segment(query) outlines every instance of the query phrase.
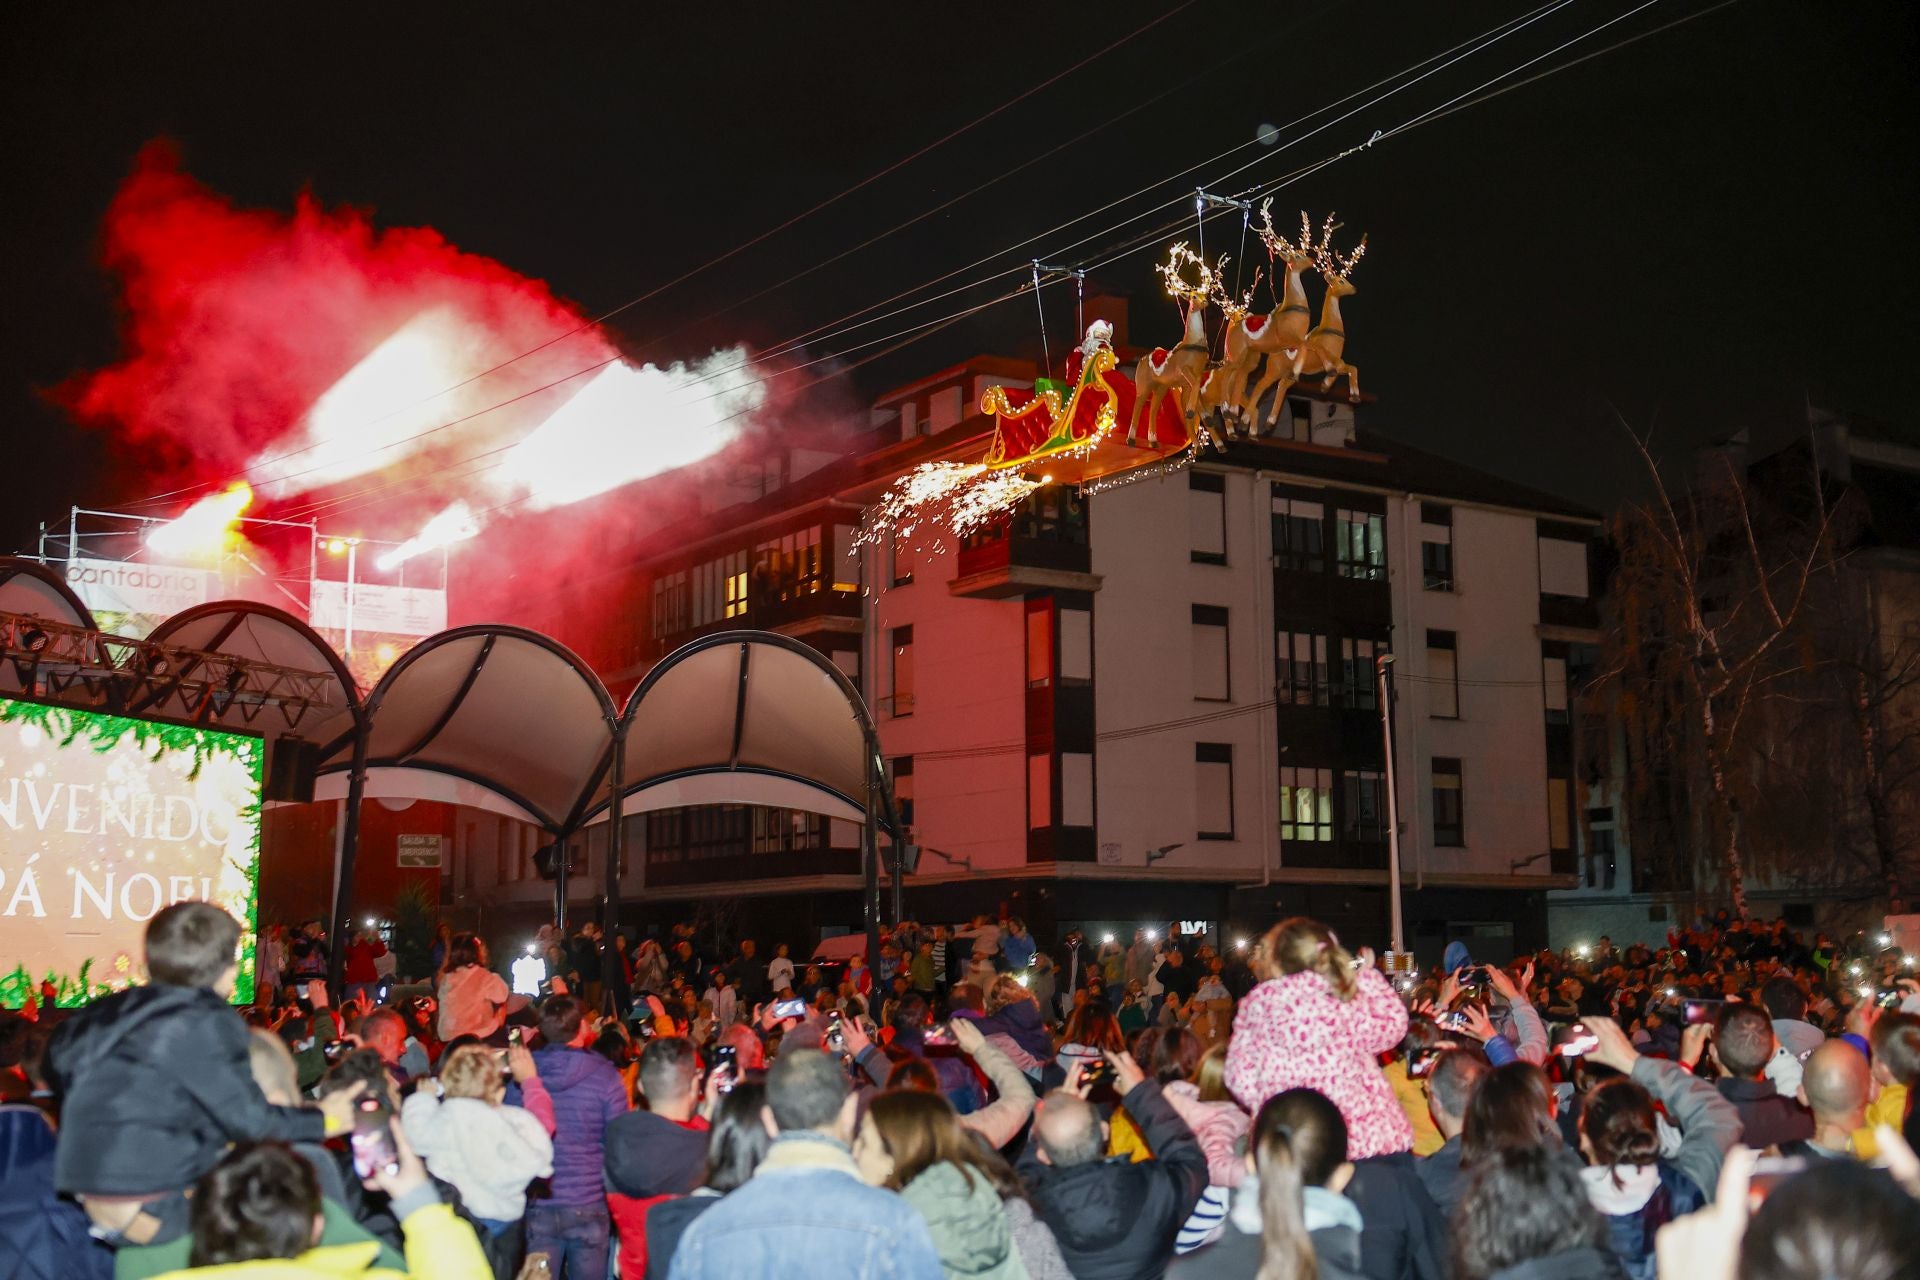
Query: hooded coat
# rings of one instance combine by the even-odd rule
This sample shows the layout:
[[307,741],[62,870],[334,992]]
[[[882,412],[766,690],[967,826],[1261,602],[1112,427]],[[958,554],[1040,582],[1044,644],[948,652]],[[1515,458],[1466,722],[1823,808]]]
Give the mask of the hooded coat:
[[1028,1280],[1028,1272],[1015,1245],[1011,1225],[997,1190],[984,1178],[945,1161],[926,1168],[901,1190],[902,1195],[924,1218],[947,1280]]
[[1159,1085],[1148,1079],[1129,1091],[1120,1103],[1132,1118],[1156,1157],[1135,1163],[1123,1155],[1066,1167],[1040,1163],[1034,1143],[1020,1156],[1019,1171],[1031,1190],[1035,1211],[1053,1232],[1062,1256],[1078,1280],[1157,1280],[1165,1271],[1177,1234],[1208,1184],[1207,1158],[1190,1129],[1161,1094]]
[[65,1102],[55,1165],[56,1189],[68,1194],[140,1195],[188,1188],[217,1163],[230,1142],[267,1139],[317,1143],[324,1138],[325,1120],[318,1110],[270,1105],[255,1082],[250,1067],[246,1023],[226,1001],[209,989],[154,985],[131,988],[95,1002],[61,1024],[48,1047],[45,1068],[51,1084]]
[[457,1187],[464,1207],[475,1216],[494,1221],[516,1221],[525,1214],[527,1185],[534,1179],[552,1174],[553,1141],[539,1120],[522,1107],[491,1104],[479,1098],[438,1098],[423,1088],[406,1099],[400,1116],[409,1143],[427,1164],[430,1174]]

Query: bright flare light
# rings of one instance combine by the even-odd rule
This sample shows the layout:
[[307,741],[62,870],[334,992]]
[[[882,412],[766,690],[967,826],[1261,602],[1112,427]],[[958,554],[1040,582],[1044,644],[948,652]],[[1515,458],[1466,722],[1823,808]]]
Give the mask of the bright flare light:
[[473,346],[473,329],[450,307],[419,313],[370,352],[313,403],[295,436],[272,446],[246,469],[265,487],[283,481],[294,481],[292,492],[303,492],[381,469],[403,458],[403,447],[453,416],[452,403],[440,395],[472,372],[462,354]]
[[227,547],[233,526],[252,500],[252,491],[246,483],[237,483],[223,492],[201,499],[175,520],[156,527],[145,535],[145,545],[158,555],[174,559],[213,559]]
[[766,386],[741,346],[721,350],[690,366],[679,362],[662,369],[650,364],[638,369],[623,363],[612,363],[505,455],[494,482],[526,493],[534,511],[563,505],[708,458],[734,440],[766,401]]
[[456,501],[428,521],[417,534],[376,560],[378,570],[387,571],[420,554],[474,537],[479,531],[479,525],[466,501]]

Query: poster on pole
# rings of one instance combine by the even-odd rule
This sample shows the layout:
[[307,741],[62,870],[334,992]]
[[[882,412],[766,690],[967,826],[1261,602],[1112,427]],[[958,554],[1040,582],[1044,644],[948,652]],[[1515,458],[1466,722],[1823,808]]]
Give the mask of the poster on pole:
[[143,940],[147,922],[164,907],[185,900],[210,900],[242,923],[236,1004],[253,1000],[257,865],[260,851],[264,742],[260,737],[0,698],[0,1005],[19,1007],[31,999],[71,1007],[144,980]]
[[345,631],[350,623],[355,632],[407,636],[429,636],[447,628],[446,591],[362,583],[352,584],[351,616],[348,605],[348,583],[317,578],[311,583],[310,625],[321,631]]

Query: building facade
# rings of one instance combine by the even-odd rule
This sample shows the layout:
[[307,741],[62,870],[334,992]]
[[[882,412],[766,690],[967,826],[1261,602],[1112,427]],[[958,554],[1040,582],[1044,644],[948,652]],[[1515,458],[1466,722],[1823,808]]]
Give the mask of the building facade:
[[[1356,943],[1388,944],[1386,757],[1376,659],[1389,653],[1407,944],[1430,960],[1454,937],[1480,938],[1488,955],[1545,944],[1545,892],[1577,885],[1596,855],[1591,788],[1582,784],[1576,686],[1598,639],[1589,561],[1599,519],[1569,504],[1365,432],[1345,398],[1293,395],[1273,433],[1234,442],[1186,469],[1086,496],[1057,486],[1040,491],[1004,525],[963,539],[925,534],[864,546],[855,537],[865,504],[912,465],[983,444],[992,422],[975,410],[987,386],[1032,381],[1033,365],[982,357],[885,395],[837,454],[814,441],[774,465],[761,447],[747,494],[640,540],[624,585],[627,628],[574,642],[619,687],[695,636],[743,626],[781,631],[816,646],[856,683],[870,705],[917,862],[904,887],[910,915],[956,919],[1006,903],[1043,933],[1195,920],[1240,935],[1294,911],[1326,918]],[[630,818],[623,892],[636,919],[730,911],[739,926],[808,946],[816,933],[859,924],[858,826],[789,810],[702,806]],[[510,911],[536,911],[551,887],[521,871],[509,878],[497,852],[527,838],[491,832],[463,872],[457,834],[452,875],[462,894]],[[601,875],[597,841],[585,843],[574,898],[583,906]],[[739,497],[739,475],[710,491]]]

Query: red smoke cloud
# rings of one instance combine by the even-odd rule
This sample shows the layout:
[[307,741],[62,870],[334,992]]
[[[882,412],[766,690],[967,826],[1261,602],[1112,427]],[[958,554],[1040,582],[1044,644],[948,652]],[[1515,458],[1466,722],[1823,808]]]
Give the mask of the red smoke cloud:
[[[79,421],[107,429],[151,458],[156,492],[183,479],[224,483],[253,461],[304,443],[299,424],[318,398],[411,319],[436,310],[458,316],[460,375],[466,377],[579,327],[584,319],[543,284],[452,246],[432,228],[375,228],[366,210],[323,206],[310,194],[301,195],[292,214],[238,207],[183,172],[174,147],[157,142],[146,147],[105,215],[104,262],[122,284],[124,356],[118,363],[68,384],[61,395]],[[604,335],[590,328],[423,407],[417,395],[382,409],[434,425],[484,408],[616,354]],[[412,453],[409,472],[517,438],[578,387],[572,385],[430,436],[421,443],[368,456],[368,469],[391,469]],[[311,489],[338,476],[295,477],[288,491]],[[414,498],[409,507],[427,506],[445,493]]]

